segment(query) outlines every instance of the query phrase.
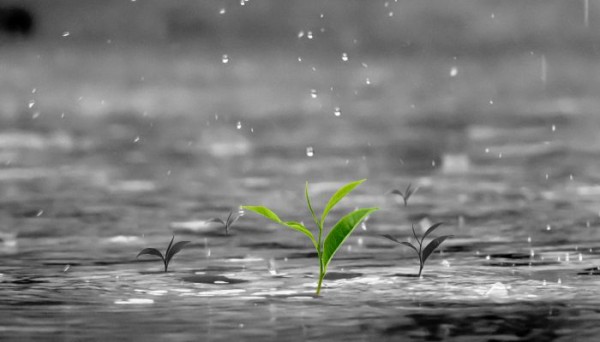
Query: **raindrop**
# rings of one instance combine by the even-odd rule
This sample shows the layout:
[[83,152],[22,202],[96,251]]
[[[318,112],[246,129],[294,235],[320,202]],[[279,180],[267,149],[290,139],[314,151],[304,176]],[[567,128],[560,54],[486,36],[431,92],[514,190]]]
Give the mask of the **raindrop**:
[[70,32],[66,31],[62,33],[62,37],[66,37],[70,36]]
[[391,10],[388,14],[389,17],[393,17],[394,16],[394,12],[392,11]]
[[534,258],[535,257],[535,253],[533,249],[531,249],[530,252],[530,258]]
[[334,114],[337,118],[338,117],[341,115],[341,111],[340,107],[335,107],[334,110]]
[[559,284],[562,284],[562,282],[561,278],[558,278],[557,283],[557,284],[561,285]]
[[348,61],[348,57],[347,53],[343,52],[345,53],[342,53],[342,57],[341,57],[344,62]]
[[33,88],[31,92],[33,93],[31,94],[35,94],[37,92],[37,88]]
[[571,175],[569,177],[572,182],[574,179],[573,174],[569,174]]
[[242,127],[242,125],[241,121],[238,121],[236,125],[236,127],[239,131]]
[[136,143],[140,141],[140,136],[136,136],[136,137],[133,142]]
[[298,62],[302,62],[302,58],[300,57],[297,58]]
[[227,54],[223,54],[222,57],[222,62],[223,64],[227,64],[229,62],[229,58]]
[[35,101],[31,100],[28,104],[28,108],[31,108],[29,109],[33,108],[34,104],[35,106]]
[[366,84],[369,85],[371,84],[371,82],[370,78],[367,77],[365,81]]
[[551,230],[551,226],[549,225],[547,225],[546,228],[547,231],[550,231]]
[[552,128],[552,132],[555,132],[556,130],[556,125],[553,124],[551,130]]
[[362,237],[359,237],[357,241],[357,243],[359,246],[363,246],[364,242]]
[[268,270],[271,275],[277,275],[277,273],[275,259],[271,258],[269,261]]
[[70,265],[68,264],[64,267],[63,272],[67,272],[70,268]]
[[303,30],[301,30],[300,32],[299,30],[298,37],[298,38],[302,38],[305,34]]
[[314,155],[314,150],[312,146],[308,146],[306,149],[306,155],[309,157],[313,157]]
[[485,153],[489,153],[490,151],[490,149],[489,148],[485,148]]
[[36,119],[42,114],[38,111],[36,111],[36,112],[32,114],[32,119]]
[[307,34],[307,38],[309,39],[313,39],[313,35],[312,31],[308,31]]
[[541,63],[540,70],[540,77],[541,81],[545,84],[547,79],[547,63],[545,55],[543,55],[541,56],[540,65]]
[[453,66],[450,71],[450,76],[453,77],[457,76],[458,72],[458,70],[456,66]]
[[243,6],[244,6],[247,0],[240,0],[240,5]]
[[65,113],[63,111],[61,114],[61,119],[65,117]]
[[570,257],[569,253],[565,253],[565,261],[568,262],[570,261]]
[[389,6],[389,2],[387,0],[384,4],[384,7],[388,8],[387,7]]
[[317,98],[318,94],[317,95],[317,90],[315,89],[311,89],[310,93],[312,98],[315,99]]
[[361,224],[361,226],[362,230],[366,231],[367,229],[366,223],[363,221]]
[[529,243],[531,243],[532,239],[531,240],[531,236],[528,236],[527,241]]
[[367,64],[363,62],[362,64],[361,62],[361,66],[365,68],[368,68],[368,65]]
[[223,15],[224,14],[226,13],[226,9],[225,8],[221,8],[219,12],[219,14]]
[[209,247],[206,252],[206,257],[209,258],[211,257],[211,250]]
[[542,283],[542,286],[546,286],[547,284],[546,280],[544,279]]
[[502,153],[499,153],[498,156],[499,159],[503,158],[502,157]]
[[436,164],[435,160],[432,160],[432,167],[435,167],[436,165]]
[[580,262],[583,261],[583,257],[582,253],[579,253],[578,258],[578,259]]
[[588,27],[589,25],[589,0],[584,0],[584,23],[585,27]]
[[490,105],[493,105],[494,103],[494,101],[490,99],[489,102]]
[[490,260],[491,258],[490,254],[489,256],[488,254],[486,257],[486,260]]

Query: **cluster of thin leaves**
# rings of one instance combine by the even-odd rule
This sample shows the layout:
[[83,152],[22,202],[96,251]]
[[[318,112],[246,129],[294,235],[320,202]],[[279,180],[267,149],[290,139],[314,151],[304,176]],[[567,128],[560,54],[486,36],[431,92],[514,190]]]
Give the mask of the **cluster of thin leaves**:
[[174,237],[173,236],[165,252],[164,256],[158,249],[154,248],[146,248],[139,252],[136,258],[138,258],[142,255],[150,255],[157,256],[161,258],[164,264],[164,272],[167,272],[169,263],[173,257],[183,249],[185,245],[191,242],[189,241],[180,241],[174,244],[173,245]]
[[360,223],[364,219],[379,208],[366,208],[358,209],[342,217],[331,229],[328,235],[323,239],[324,224],[327,216],[334,206],[365,180],[365,179],[348,183],[341,187],[329,200],[324,209],[320,218],[316,215],[311,203],[308,191],[308,182],[306,182],[305,191],[305,195],[308,208],[318,229],[316,238],[314,234],[300,222],[292,221],[283,221],[272,211],[268,208],[263,206],[244,206],[241,208],[249,210],[261,215],[270,220],[289,228],[293,229],[302,233],[308,237],[316,249],[319,261],[319,278],[316,293],[318,297],[329,264],[334,255],[354,230]]
[[237,214],[234,214],[233,211],[230,211],[226,220],[224,220],[220,218],[211,218],[207,220],[207,222],[211,222],[218,223],[222,224],[225,230],[225,235],[229,235],[229,230],[237,221],[242,215],[238,212]]

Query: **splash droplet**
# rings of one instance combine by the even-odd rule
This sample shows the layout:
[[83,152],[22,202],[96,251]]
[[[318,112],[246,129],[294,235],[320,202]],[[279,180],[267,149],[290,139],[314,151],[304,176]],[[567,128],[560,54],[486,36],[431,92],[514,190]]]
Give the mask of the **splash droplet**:
[[312,31],[308,31],[307,34],[307,38],[309,39],[313,39],[313,33]]
[[238,121],[236,125],[236,127],[239,131],[242,127],[242,125],[241,121]]
[[317,90],[315,89],[311,89],[310,93],[312,98],[315,99],[317,98],[318,94],[317,95]]
[[334,114],[337,118],[338,117],[341,115],[341,111],[340,107],[335,107],[334,110]]
[[314,155],[314,150],[312,146],[308,146],[306,149],[306,155],[309,157],[313,157]]
[[342,53],[342,57],[341,57],[344,62],[348,61],[348,57],[347,53],[343,52],[345,53]]
[[222,57],[222,62],[223,64],[227,64],[229,62],[229,58],[227,54],[223,54]]
[[298,37],[298,38],[302,38],[305,34],[303,30],[301,30],[300,32],[299,30]]
[[70,36],[70,32],[66,31],[62,33],[62,37],[66,37]]
[[219,14],[223,15],[224,14],[226,13],[226,9],[225,8],[221,8],[219,12]]

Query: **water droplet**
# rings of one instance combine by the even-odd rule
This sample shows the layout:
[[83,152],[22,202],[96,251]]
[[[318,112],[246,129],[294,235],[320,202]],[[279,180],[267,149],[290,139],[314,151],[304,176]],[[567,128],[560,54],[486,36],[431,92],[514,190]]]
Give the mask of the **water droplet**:
[[491,258],[490,254],[489,256],[488,254],[486,257],[486,260],[490,260]]
[[243,6],[244,6],[247,0],[240,0],[240,5]]
[[30,109],[34,107],[35,103],[35,101],[31,100],[28,104],[28,108],[30,108]]
[[392,11],[391,10],[388,14],[389,17],[393,17],[394,16],[394,12]]
[[371,84],[371,82],[370,78],[367,77],[365,81],[366,84],[369,85]]
[[341,57],[344,62],[348,61],[348,57],[347,53],[343,52],[345,53],[342,53],[342,57]]
[[67,272],[70,268],[70,265],[68,264],[64,267],[63,272]]
[[357,243],[359,246],[363,246],[364,242],[362,237],[359,237],[357,241]]
[[209,258],[210,258],[211,254],[211,250],[209,247],[206,252],[206,257]]
[[551,226],[549,225],[547,225],[546,228],[547,231],[550,231],[551,230]]
[[40,117],[41,113],[38,111],[34,112],[32,115],[32,119],[38,119],[36,118]]
[[62,120],[65,116],[65,114],[63,111],[61,114],[61,118]]
[[45,210],[39,210],[36,215],[36,217],[39,217],[43,215],[44,211]]
[[542,286],[546,286],[547,284],[546,280],[544,279],[542,283]]
[[311,89],[310,93],[312,98],[315,99],[317,98],[318,94],[317,95],[317,90],[315,89]]
[[535,257],[535,253],[533,249],[531,249],[530,252],[530,258],[534,258]]
[[136,143],[140,141],[140,136],[136,136],[133,142]]
[[527,241],[529,243],[531,243],[532,239],[531,240],[531,236],[528,236]]
[[436,164],[435,160],[432,160],[432,167],[435,167],[436,165]]
[[573,174],[570,174],[569,178],[572,182],[574,179]]
[[582,253],[579,253],[578,258],[578,259],[580,262],[583,261],[583,257]]
[[388,8],[387,7],[389,6],[389,2],[387,0],[384,4],[384,7]]
[[570,261],[570,255],[569,253],[565,253],[565,261],[568,262]]
[[494,103],[494,101],[490,99],[489,102],[490,105],[493,105]]
[[37,92],[37,88],[33,88],[31,92],[33,94],[35,94]]
[[308,146],[306,149],[306,155],[309,157],[313,157],[314,155],[314,150],[312,146]]
[[495,19],[495,14],[493,13],[491,13],[490,17],[493,19]]
[[298,62],[302,62],[302,58],[300,57],[297,58]]
[[340,107],[335,107],[334,110],[334,114],[337,118],[338,117],[341,115],[341,111]]
[[361,224],[361,229],[365,231],[367,230],[367,227],[365,222],[363,221]]
[[547,80],[547,63],[545,55],[543,55],[541,56],[540,65],[540,80],[545,84]]
[[309,39],[313,39],[313,33],[312,31],[308,31],[307,34],[307,38]]
[[361,62],[361,66],[365,68],[368,68],[368,65],[367,64],[363,62],[362,64]]
[[450,76],[453,77],[457,76],[458,72],[458,70],[456,66],[453,66],[450,71]]
[[223,54],[222,57],[222,62],[223,64],[227,64],[229,62],[229,58],[227,54]]
[[238,121],[236,125],[236,127],[239,131],[242,127],[242,125],[241,121]]
[[490,151],[490,149],[489,148],[485,148],[485,153],[489,153]]
[[226,13],[226,9],[225,8],[221,8],[219,12],[219,14],[223,15],[224,14]]
[[66,31],[62,33],[62,37],[66,37],[70,36],[70,32]]
[[305,34],[303,30],[301,30],[300,32],[299,30],[298,37],[298,38],[302,38]]
[[556,125],[553,124],[551,130],[552,128],[552,132],[555,132],[556,130]]
[[559,284],[562,284],[562,282],[561,278],[558,278],[557,283],[557,284],[561,285]]

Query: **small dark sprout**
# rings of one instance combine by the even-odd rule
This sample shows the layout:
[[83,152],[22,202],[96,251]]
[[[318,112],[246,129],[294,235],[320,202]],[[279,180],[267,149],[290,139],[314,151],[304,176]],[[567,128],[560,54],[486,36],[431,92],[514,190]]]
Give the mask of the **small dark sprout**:
[[442,244],[446,239],[453,237],[453,235],[447,235],[438,237],[434,239],[423,249],[423,241],[427,236],[441,225],[444,223],[442,221],[431,226],[423,235],[420,240],[417,236],[413,224],[412,226],[412,230],[415,240],[418,244],[418,248],[414,245],[408,242],[400,241],[396,238],[392,236],[387,234],[382,236],[397,243],[407,246],[411,248],[417,253],[419,260],[420,266],[419,270],[418,277],[420,277],[426,261],[430,255],[434,252],[436,248]]
[[229,230],[237,221],[242,215],[238,213],[238,214],[233,215],[233,211],[230,211],[226,220],[224,220],[220,218],[211,218],[206,221],[208,222],[212,222],[219,223],[223,225],[225,229],[225,235],[229,235]]
[[417,188],[412,188],[412,185],[409,183],[404,192],[401,191],[396,189],[390,191],[391,194],[395,194],[401,196],[404,202],[404,206],[407,206],[409,198],[418,190],[418,186]]
[[152,255],[157,256],[161,258],[164,264],[164,272],[167,272],[169,263],[173,257],[183,249],[185,245],[191,242],[189,241],[181,241],[173,244],[174,236],[173,236],[167,248],[164,256],[158,249],[152,248],[146,248],[139,252],[135,259],[142,255]]

